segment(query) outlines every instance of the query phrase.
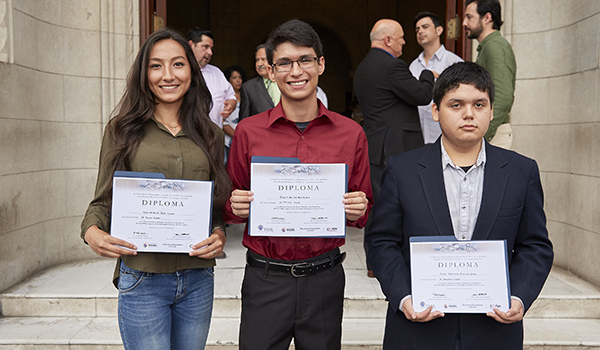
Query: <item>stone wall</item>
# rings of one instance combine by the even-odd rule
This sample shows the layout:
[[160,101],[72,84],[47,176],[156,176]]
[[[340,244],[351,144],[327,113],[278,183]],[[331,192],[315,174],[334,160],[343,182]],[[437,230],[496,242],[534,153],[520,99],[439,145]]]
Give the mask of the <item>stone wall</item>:
[[121,96],[127,71],[139,46],[139,0],[0,0],[0,139],[0,291],[47,267],[66,261],[96,256],[82,242],[79,236],[79,223],[92,195],[97,169],[101,133],[113,107]]
[[516,55],[518,70],[515,102],[512,112],[512,122],[514,133],[514,149],[537,160],[540,167],[546,198],[546,210],[549,232],[555,248],[555,264],[569,270],[596,285],[600,285],[600,256],[597,252],[600,248],[600,118],[599,114],[600,0],[504,0],[505,25],[503,29],[505,37],[512,43]]

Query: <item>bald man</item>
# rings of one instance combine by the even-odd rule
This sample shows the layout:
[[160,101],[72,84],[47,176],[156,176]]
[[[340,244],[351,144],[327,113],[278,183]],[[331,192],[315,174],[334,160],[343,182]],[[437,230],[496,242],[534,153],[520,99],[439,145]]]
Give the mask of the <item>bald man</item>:
[[[428,70],[423,70],[418,80],[410,72],[407,64],[402,60],[397,58],[402,55],[402,48],[405,43],[403,27],[397,22],[389,19],[383,19],[376,22],[370,34],[371,49],[356,71],[354,78],[354,90],[363,114],[363,127],[367,137],[369,150],[370,172],[374,198],[377,199],[381,188],[381,177],[386,164],[389,157],[423,146],[424,142],[419,119],[417,105],[428,105],[431,100],[434,81],[434,74]],[[367,222],[365,233],[369,230]],[[373,277],[369,267],[369,276]],[[365,250],[369,249],[365,244]]]

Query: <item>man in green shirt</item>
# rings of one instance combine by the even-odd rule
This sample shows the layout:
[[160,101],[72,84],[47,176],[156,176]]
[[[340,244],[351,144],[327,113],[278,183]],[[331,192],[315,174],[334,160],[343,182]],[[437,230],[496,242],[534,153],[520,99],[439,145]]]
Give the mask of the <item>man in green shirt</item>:
[[516,75],[516,62],[513,50],[507,40],[500,35],[499,30],[502,24],[500,3],[496,0],[467,0],[463,25],[469,39],[476,39],[479,43],[476,63],[485,68],[490,74],[495,86],[495,91],[493,118],[485,135],[485,139],[493,145],[510,149],[512,144],[512,133],[509,114],[514,100],[514,95]]

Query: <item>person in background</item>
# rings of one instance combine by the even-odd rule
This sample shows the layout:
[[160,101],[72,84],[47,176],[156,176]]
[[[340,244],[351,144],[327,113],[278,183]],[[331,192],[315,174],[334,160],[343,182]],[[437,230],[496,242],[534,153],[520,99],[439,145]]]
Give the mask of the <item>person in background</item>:
[[[414,22],[418,44],[425,50],[410,64],[409,69],[415,78],[418,78],[423,70],[427,69],[433,72],[436,78],[445,69],[454,63],[463,61],[459,56],[445,49],[444,45],[441,44],[441,36],[444,31],[443,23],[438,16],[430,12],[421,12],[416,15]],[[433,101],[431,101],[427,106],[418,106],[419,116],[425,144],[429,144],[434,143],[441,134],[441,130],[438,122],[434,121],[432,117],[431,108]]]
[[[362,112],[362,126],[367,136],[372,188],[375,202],[380,194],[382,173],[389,157],[420,147],[424,145],[417,106],[430,104],[435,75],[430,71],[425,69],[417,79],[410,72],[407,65],[400,57],[405,43],[403,28],[396,20],[382,19],[375,23],[370,33],[371,49],[357,69],[354,76],[354,88],[359,106]],[[367,260],[368,277],[374,277]],[[370,223],[366,223],[365,234],[368,232]],[[365,243],[364,249],[366,254],[368,248]]]
[[224,119],[228,118],[235,108],[236,104],[235,95],[232,87],[229,83],[220,69],[213,65],[209,64],[213,54],[214,40],[213,34],[208,30],[203,30],[198,27],[196,27],[187,32],[186,36],[189,44],[194,53],[198,63],[201,68],[204,79],[212,97],[213,104],[210,111],[210,119],[222,129]]
[[255,69],[259,76],[249,80],[242,85],[242,100],[240,108],[239,121],[256,114],[261,113],[276,106],[279,102],[281,98],[281,93],[276,83],[270,80],[268,72],[268,64],[265,47],[265,43],[257,46],[255,53]]
[[[116,268],[113,282],[118,289],[118,321],[125,350],[204,349],[210,325],[213,301],[215,256],[222,250],[226,241],[222,216],[222,206],[230,192],[231,185],[223,164],[223,132],[209,118],[211,97],[191,48],[180,34],[169,29],[153,32],[141,47],[127,77],[125,92],[106,127],[101,146],[98,176],[94,198],[89,205],[81,225],[81,236],[94,252],[101,256],[116,259]],[[111,236],[111,200],[113,175],[116,170],[163,173],[165,178],[214,181],[212,226],[209,238],[194,245],[189,253],[138,253],[133,244]]]
[[239,114],[241,102],[241,89],[242,85],[246,80],[246,72],[242,67],[236,65],[227,67],[224,71],[225,76],[232,86],[234,90],[237,104],[235,109],[228,118],[224,120],[223,126],[223,130],[225,134],[225,161],[227,161],[231,144],[235,129],[239,120]]
[[516,60],[511,45],[501,35],[499,31],[503,23],[501,16],[501,6],[498,0],[467,0],[463,25],[468,38],[477,40],[479,44],[477,48],[478,54],[476,62],[489,72],[494,82],[496,92],[493,119],[485,136],[487,141],[496,146],[511,149],[513,137],[510,122],[510,113],[514,100],[514,94],[516,83]]

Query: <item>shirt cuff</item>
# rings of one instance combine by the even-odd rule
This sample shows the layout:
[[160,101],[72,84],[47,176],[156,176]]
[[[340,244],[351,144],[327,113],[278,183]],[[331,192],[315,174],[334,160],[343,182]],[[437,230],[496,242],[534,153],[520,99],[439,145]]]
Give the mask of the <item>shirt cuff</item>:
[[403,307],[404,302],[408,299],[413,297],[410,294],[406,296],[400,301],[399,310],[402,312],[404,312]]
[[[523,310],[525,311],[524,304],[523,302],[519,297],[515,296],[511,296],[511,300],[518,300],[521,304]],[[510,305],[509,308],[510,310]]]

